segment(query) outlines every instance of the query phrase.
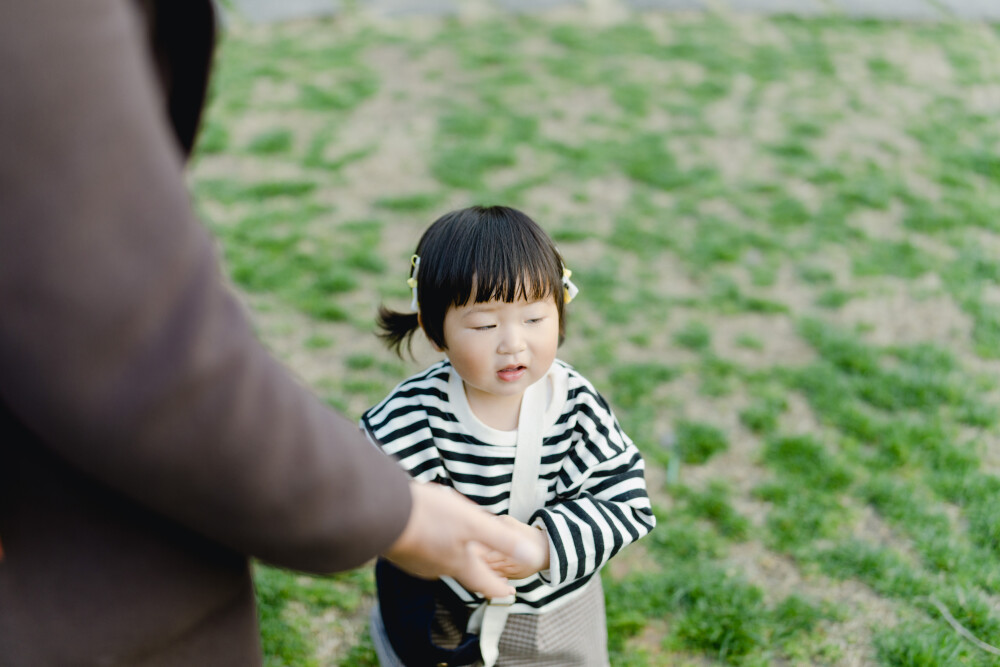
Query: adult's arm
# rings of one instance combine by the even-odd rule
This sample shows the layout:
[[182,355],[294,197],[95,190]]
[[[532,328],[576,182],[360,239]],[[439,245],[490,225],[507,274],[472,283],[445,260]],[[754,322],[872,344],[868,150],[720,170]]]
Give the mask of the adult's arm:
[[397,543],[411,515],[411,493],[406,475],[365,441],[351,422],[327,410],[258,344],[240,305],[221,280],[211,238],[194,218],[182,176],[183,158],[171,129],[140,18],[127,0],[36,1],[0,7],[0,60],[4,68],[4,92],[0,99],[0,399],[61,458],[130,498],[235,549],[281,565],[312,571],[332,571],[354,566]]

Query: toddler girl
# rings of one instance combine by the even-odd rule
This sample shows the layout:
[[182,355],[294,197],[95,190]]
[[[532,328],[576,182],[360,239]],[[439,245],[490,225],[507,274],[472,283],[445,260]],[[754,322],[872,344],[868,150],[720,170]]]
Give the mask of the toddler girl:
[[[498,207],[473,207],[444,215],[426,230],[411,261],[412,314],[379,309],[380,334],[397,353],[418,328],[446,358],[398,385],[387,398],[364,414],[360,424],[372,441],[397,460],[417,480],[445,485],[522,529],[544,548],[545,561],[534,569],[493,555],[492,567],[512,580],[516,593],[513,599],[487,601],[445,578],[427,597],[434,600],[425,620],[411,606],[397,610],[408,579],[378,571],[380,605],[372,614],[372,634],[382,665],[422,664],[549,665],[608,665],[607,638],[599,569],[622,548],[649,532],[656,525],[644,484],[642,458],[605,401],[585,378],[555,356],[564,335],[564,309],[576,290],[552,241],[533,220],[515,209]],[[540,431],[541,451],[536,475],[532,474],[529,509],[511,518],[511,487],[517,446],[531,430]],[[478,634],[481,655],[439,653],[438,649],[464,648]],[[414,649],[413,639],[429,635],[428,647]]]

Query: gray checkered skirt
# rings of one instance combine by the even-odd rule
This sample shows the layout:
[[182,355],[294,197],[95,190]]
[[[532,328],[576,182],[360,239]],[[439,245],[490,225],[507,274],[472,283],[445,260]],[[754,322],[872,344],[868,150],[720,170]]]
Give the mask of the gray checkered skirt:
[[[599,574],[595,576],[580,595],[551,611],[536,615],[528,614],[511,614],[508,618],[499,642],[499,657],[496,667],[609,667],[604,597]],[[462,636],[462,630],[447,609],[438,602],[431,638],[440,646],[450,648],[457,646]],[[377,604],[371,614],[371,636],[382,667],[406,667],[394,653],[386,635]]]

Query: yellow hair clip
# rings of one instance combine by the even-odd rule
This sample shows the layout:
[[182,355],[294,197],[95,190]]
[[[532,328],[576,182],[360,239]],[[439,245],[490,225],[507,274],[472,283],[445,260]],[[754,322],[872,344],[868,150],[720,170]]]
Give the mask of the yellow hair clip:
[[570,279],[572,271],[564,267],[562,281],[564,289],[564,302],[568,304],[576,297],[579,292],[578,288]]

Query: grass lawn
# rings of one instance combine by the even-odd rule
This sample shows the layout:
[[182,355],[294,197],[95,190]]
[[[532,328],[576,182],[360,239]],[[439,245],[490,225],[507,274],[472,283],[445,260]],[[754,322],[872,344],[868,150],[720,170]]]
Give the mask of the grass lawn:
[[[654,533],[616,558],[604,572],[612,665],[997,665],[1000,657],[960,636],[947,616],[985,644],[1000,647],[1000,84],[1000,31],[982,24],[914,24],[693,14],[645,14],[603,23],[582,12],[482,19],[406,18],[377,24],[356,16],[259,28],[232,23],[223,38],[212,102],[191,175],[196,205],[218,238],[227,271],[250,307],[263,340],[331,405],[354,418],[435,356],[417,345],[417,361],[398,360],[372,334],[377,303],[406,307],[408,258],[422,230],[441,213],[475,203],[505,203],[525,210],[555,237],[582,292],[568,309],[568,336],[560,354],[599,386],[648,460],[647,482],[661,523]],[[306,577],[260,566],[257,573],[263,639],[269,665],[373,665],[365,617],[374,593],[371,572],[362,570],[328,578]]]

